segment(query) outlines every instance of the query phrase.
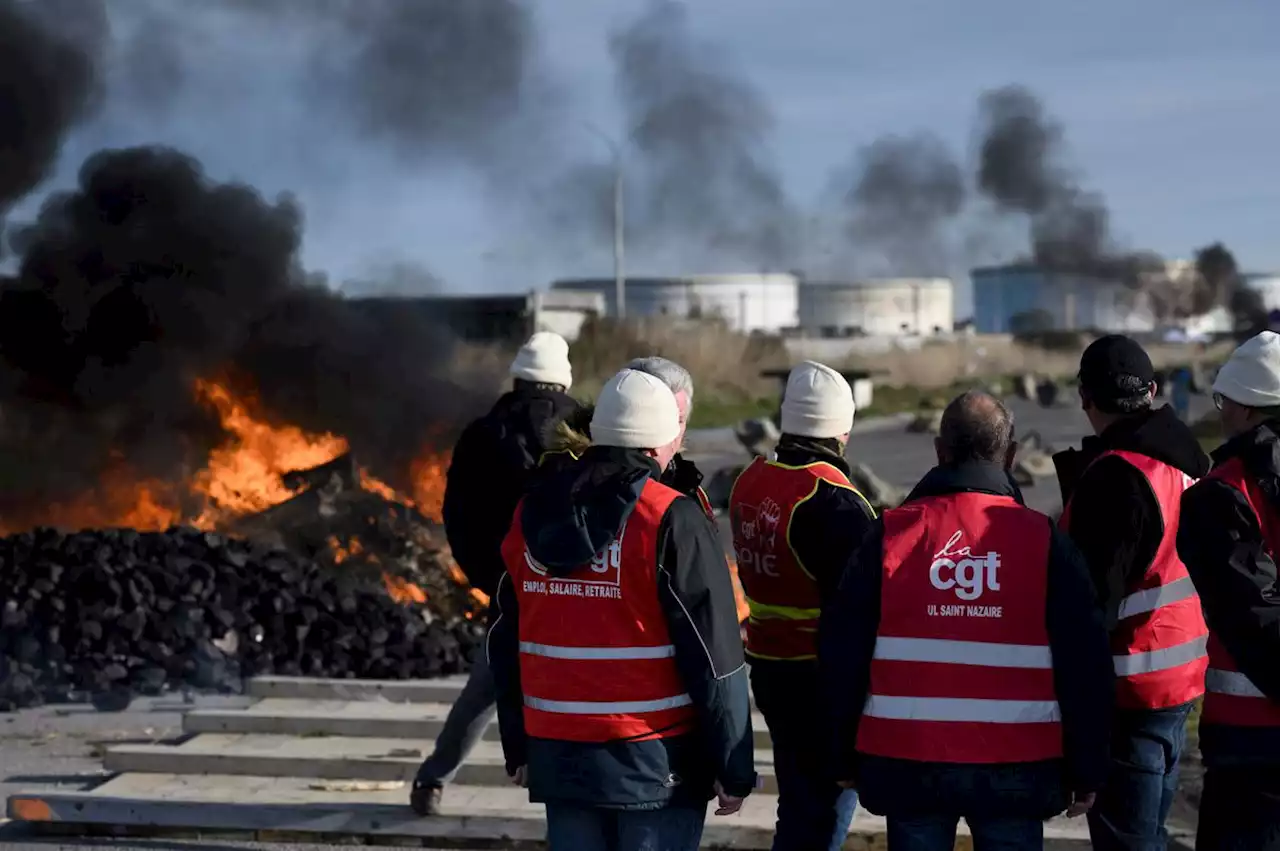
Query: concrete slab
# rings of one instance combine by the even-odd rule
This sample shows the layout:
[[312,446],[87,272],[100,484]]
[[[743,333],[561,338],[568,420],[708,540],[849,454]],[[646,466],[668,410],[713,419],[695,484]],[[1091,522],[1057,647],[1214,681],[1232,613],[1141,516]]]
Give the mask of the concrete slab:
[[378,700],[394,702],[434,703],[452,704],[467,679],[463,675],[429,680],[350,680],[304,677],[260,676],[251,678],[246,682],[246,693],[257,698],[287,698],[317,700]]
[[[246,733],[309,736],[363,736],[411,739],[434,739],[441,732],[450,707],[442,704],[397,703],[365,700],[309,700],[290,698],[266,698],[246,709],[215,709],[190,711],[183,719],[184,731],[190,733]],[[756,748],[770,748],[771,742],[763,717],[757,713],[752,717]],[[485,730],[484,739],[497,742],[500,738],[496,721]]]
[[[248,734],[202,734],[178,745],[146,744],[121,744],[107,748],[103,765],[108,772],[153,774],[300,777],[340,780],[411,781],[434,743],[428,740],[407,740],[396,738],[306,737]],[[481,741],[460,769],[455,782],[479,787],[505,787],[510,785],[499,743]],[[765,793],[776,794],[771,750],[756,751],[756,761]]]
[[[145,829],[161,835],[167,830],[251,832],[261,840],[302,835],[359,841],[411,840],[440,846],[541,847],[545,835],[544,808],[528,803],[526,790],[510,787],[493,789],[452,786],[446,790],[440,818],[416,819],[404,804],[404,790],[345,792],[316,789],[306,780],[268,777],[148,775],[123,775],[90,792],[53,792],[10,798],[9,817],[19,821],[68,825],[106,824]],[[702,844],[704,848],[767,849],[772,843],[776,797],[757,793],[736,816],[715,817],[708,808],[708,821]],[[883,819],[860,812],[844,848],[850,851],[885,850]],[[1088,848],[1087,832],[1082,821],[1053,821],[1046,826],[1047,849]],[[956,848],[971,849],[965,827]]]

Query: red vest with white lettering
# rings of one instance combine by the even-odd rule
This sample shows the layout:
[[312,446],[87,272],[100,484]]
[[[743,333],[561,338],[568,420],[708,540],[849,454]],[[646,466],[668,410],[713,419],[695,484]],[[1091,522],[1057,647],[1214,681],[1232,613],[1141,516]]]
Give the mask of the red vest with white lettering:
[[790,523],[795,507],[814,496],[821,480],[853,490],[847,476],[832,464],[820,462],[794,467],[757,457],[740,475],[734,485],[729,505],[733,542],[739,576],[750,613],[747,625],[747,654],[766,660],[811,660],[817,658],[816,636],[821,601],[815,579],[798,560],[790,542]]
[[[1202,726],[1269,727],[1280,728],[1280,705],[1266,697],[1238,668],[1219,639],[1211,631],[1208,646],[1209,665],[1206,675],[1206,690],[1200,722]],[[1207,477],[1227,483],[1242,495],[1255,514],[1269,555],[1274,559],[1280,554],[1280,520],[1245,469],[1239,458],[1233,458],[1214,468]]]
[[675,736],[691,731],[696,714],[675,663],[673,646],[658,595],[658,534],[661,521],[671,503],[682,495],[650,478],[617,539],[589,564],[566,576],[554,576],[530,555],[521,528],[522,505],[518,508],[501,550],[516,594],[519,614],[519,663],[526,730],[531,737],[594,743],[624,739],[638,741]]
[[881,607],[868,696],[858,730],[857,749],[863,753],[911,761],[968,764],[997,764],[1042,761],[1063,756],[1063,741],[1046,620],[1048,567],[1052,521],[1006,497],[977,493],[960,493],[915,500],[883,514],[884,532]]
[[[1142,577],[1127,587],[1119,606],[1118,621],[1110,636],[1116,676],[1116,697],[1118,706],[1133,709],[1160,709],[1188,703],[1204,694],[1204,679],[1208,661],[1205,648],[1208,634],[1199,597],[1186,568],[1177,554],[1176,541],[1182,493],[1196,481],[1175,467],[1144,455],[1127,451],[1110,451],[1100,454],[1096,460],[1110,456],[1121,458],[1144,476],[1159,507],[1164,531],[1155,555]],[[1058,526],[1064,531],[1068,531],[1072,499],[1065,507]]]

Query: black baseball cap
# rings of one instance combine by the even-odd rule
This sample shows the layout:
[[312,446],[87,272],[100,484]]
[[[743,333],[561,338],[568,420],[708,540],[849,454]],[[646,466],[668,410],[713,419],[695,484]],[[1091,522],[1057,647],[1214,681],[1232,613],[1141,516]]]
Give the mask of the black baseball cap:
[[1100,337],[1087,347],[1081,357],[1078,377],[1081,389],[1090,400],[1104,408],[1112,403],[1144,396],[1155,377],[1153,365],[1147,353],[1138,342],[1127,336],[1114,334]]

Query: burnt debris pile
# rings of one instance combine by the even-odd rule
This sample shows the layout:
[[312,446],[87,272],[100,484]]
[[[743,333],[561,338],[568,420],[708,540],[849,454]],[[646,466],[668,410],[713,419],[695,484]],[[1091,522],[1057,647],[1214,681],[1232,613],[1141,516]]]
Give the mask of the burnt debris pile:
[[346,678],[394,678],[433,677],[463,671],[480,638],[471,620],[433,618],[421,604],[394,601],[384,588],[354,573],[328,570],[315,561],[279,547],[186,528],[155,533],[116,529],[67,533],[42,528],[0,539],[0,706],[7,709],[53,701],[90,699],[101,708],[121,708],[134,694],[153,695],[175,688],[235,692],[245,676],[268,673]]

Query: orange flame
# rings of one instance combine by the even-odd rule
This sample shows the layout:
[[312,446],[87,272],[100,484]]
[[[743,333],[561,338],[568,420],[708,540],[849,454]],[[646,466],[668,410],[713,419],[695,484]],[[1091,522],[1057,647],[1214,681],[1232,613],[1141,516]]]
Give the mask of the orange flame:
[[[145,480],[134,473],[123,459],[117,459],[96,490],[71,501],[47,506],[35,517],[11,518],[0,526],[0,534],[40,525],[51,525],[66,529],[124,527],[156,532],[182,523],[211,530],[241,516],[266,509],[297,495],[282,482],[283,473],[322,465],[349,451],[349,444],[341,435],[309,433],[293,425],[273,425],[255,411],[251,400],[238,399],[225,385],[199,378],[192,389],[198,399],[216,411],[229,438],[211,452],[206,463],[185,485]],[[413,506],[429,519],[440,522],[449,453],[426,452],[411,466],[412,498],[405,496],[364,469],[359,471],[360,486],[389,500]],[[426,602],[426,592],[405,580],[384,573],[388,594],[402,602]],[[362,552],[362,544],[354,539],[344,544],[335,538],[328,542],[336,564]],[[465,577],[450,563],[450,576],[465,585]],[[184,500],[203,503],[197,511],[185,511]],[[472,588],[475,598],[487,604],[487,597]]]
[[736,604],[738,619],[740,623],[746,620],[750,616],[750,611],[745,592],[741,584],[738,573],[738,566],[735,557],[731,555],[727,558],[729,566]]
[[391,598],[397,602],[404,604],[411,603],[425,604],[428,598],[424,590],[417,585],[385,572],[381,576]]

